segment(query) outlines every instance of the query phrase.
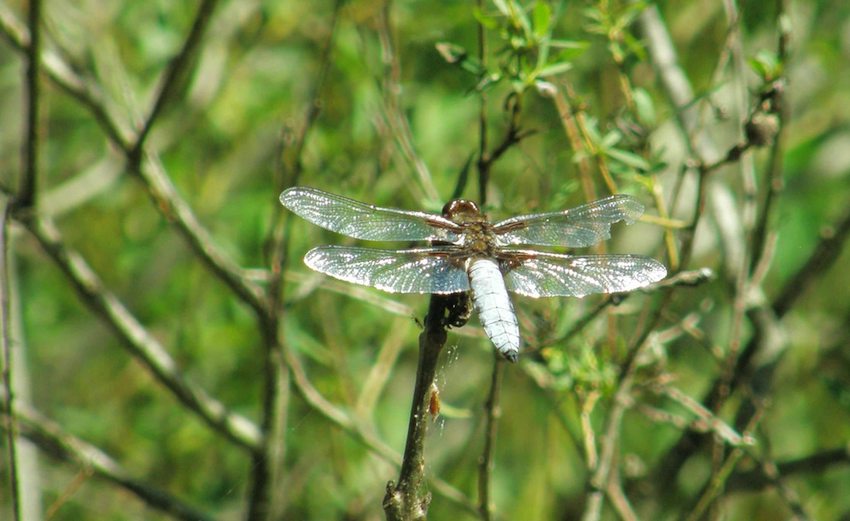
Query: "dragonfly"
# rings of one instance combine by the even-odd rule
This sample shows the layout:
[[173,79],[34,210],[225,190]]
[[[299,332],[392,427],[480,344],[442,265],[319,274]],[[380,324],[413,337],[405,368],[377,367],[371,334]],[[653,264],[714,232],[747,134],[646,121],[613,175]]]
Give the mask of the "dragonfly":
[[528,249],[527,246],[582,248],[589,247],[610,238],[611,225],[622,221],[632,225],[644,212],[641,202],[628,195],[614,195],[567,210],[517,216],[491,223],[475,202],[457,198],[445,204],[441,215],[423,212],[379,207],[309,187],[293,187],[281,192],[280,203],[290,211],[313,224],[337,233],[364,241],[430,241],[427,246],[394,250],[350,246],[328,245],[312,248],[303,259],[309,268],[337,279],[393,293],[434,294],[446,295],[471,292],[472,303],[486,334],[500,354],[509,361],[517,361],[521,343],[517,318],[508,292],[528,297],[581,297],[591,294],[622,293],[645,287],[666,277],[667,271],[662,263],[650,257],[628,254],[576,255]]

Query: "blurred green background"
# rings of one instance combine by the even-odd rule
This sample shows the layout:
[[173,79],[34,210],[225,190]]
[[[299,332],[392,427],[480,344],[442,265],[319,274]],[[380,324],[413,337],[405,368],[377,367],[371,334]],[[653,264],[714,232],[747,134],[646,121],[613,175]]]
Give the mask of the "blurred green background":
[[[703,0],[636,4],[607,2],[518,3],[536,24],[549,14],[539,45],[558,39],[548,63],[564,66],[521,86],[522,62],[501,3],[394,1],[309,2],[220,1],[146,142],[150,160],[160,166],[221,249],[260,287],[269,287],[275,229],[286,230],[287,255],[279,340],[300,361],[313,388],[399,454],[403,450],[417,359],[417,338],[428,297],[391,295],[318,278],[299,261],[309,247],[349,242],[283,213],[277,194],[295,182],[383,206],[436,211],[450,198],[471,159],[464,196],[480,200],[476,167],[482,87],[491,151],[509,129],[511,92],[522,96],[517,127],[530,133],[493,163],[485,208],[495,218],[578,205],[588,199],[581,182],[582,161],[589,163],[596,196],[607,194],[597,169],[607,164],[619,190],[635,195],[658,217],[657,194],[678,223],[691,219],[696,198],[694,161],[642,32],[642,9],[657,10],[694,92],[698,134],[723,152],[743,139],[742,127],[765,83],[749,60],[776,54],[781,19],[790,29],[789,56],[782,72],[788,113],[780,154],[784,186],[767,222],[774,249],[765,273],[745,293],[735,286],[740,259],[727,246],[711,189],[686,269],[712,268],[717,277],[694,288],[676,288],[645,349],[633,403],[623,421],[617,468],[633,510],[644,519],[681,519],[693,510],[717,455],[708,444],[694,451],[675,473],[659,466],[686,428],[665,422],[639,405],[688,418],[693,411],[649,390],[660,379],[698,401],[724,372],[724,356],[754,338],[753,318],[739,313],[771,302],[802,267],[822,237],[834,234],[850,198],[850,4],[838,1],[741,4]],[[258,425],[263,413],[264,340],[252,311],[204,265],[152,200],[92,111],[45,72],[41,99],[38,212],[55,219],[67,245],[83,257],[176,361],[183,376]],[[19,397],[71,434],[102,449],[132,475],[220,519],[245,518],[255,460],[188,412],[130,356],[106,324],[89,309],[23,226],[11,227],[10,267],[19,350]],[[575,519],[584,511],[589,477],[580,412],[595,397],[585,425],[600,438],[626,348],[661,295],[638,294],[603,313],[566,342],[557,340],[602,299],[514,300],[528,351],[519,365],[506,367],[492,479],[494,508],[498,519]],[[813,282],[772,330],[774,352],[760,352],[744,378],[759,390],[760,421],[751,433],[757,443],[734,467],[735,473],[827,453],[833,457],[791,470],[781,480],[812,520],[847,519],[850,513],[848,457],[839,451],[850,442],[850,284],[842,239],[835,262],[815,272]],[[130,134],[147,119],[173,57],[179,53],[198,12],[199,2],[58,0],[43,5],[43,52],[99,92],[103,109]],[[398,468],[319,410],[289,380],[281,499],[285,519],[382,519],[381,499]],[[427,472],[459,489],[474,505],[492,360],[491,347],[476,321],[451,333],[438,378],[444,410],[429,432]],[[169,517],[75,463],[59,462],[42,451],[37,459],[42,511],[53,519],[165,519]],[[2,1],[3,40],[0,44],[0,181],[8,192],[19,185],[25,110],[24,56],[14,37],[26,31],[26,3]],[[730,198],[734,226],[751,226],[749,181],[755,183],[756,210],[763,210],[772,148],[768,145],[710,173],[710,182]],[[790,519],[787,497],[768,485],[749,490],[733,474],[708,517],[715,519]],[[679,250],[686,231],[648,221],[616,228],[608,251],[642,253],[672,264],[664,230]],[[608,135],[612,154],[577,152],[555,104],[537,89],[544,80],[556,86],[590,128],[584,144],[600,146]],[[449,42],[477,57],[479,21],[485,26],[487,70],[505,75],[491,84],[441,56],[436,45]],[[468,510],[435,491],[431,519],[475,518]],[[753,393],[747,385],[733,393],[718,416],[738,429],[736,415]],[[0,517],[10,519],[8,464],[3,464]],[[603,519],[624,516],[608,504]]]

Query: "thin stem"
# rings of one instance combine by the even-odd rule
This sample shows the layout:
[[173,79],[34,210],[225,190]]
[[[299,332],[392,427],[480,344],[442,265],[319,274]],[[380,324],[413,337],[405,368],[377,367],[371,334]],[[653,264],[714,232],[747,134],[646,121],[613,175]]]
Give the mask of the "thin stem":
[[21,519],[20,492],[19,486],[17,442],[17,427],[14,413],[14,398],[12,382],[13,375],[12,368],[12,350],[11,339],[9,277],[8,260],[9,256],[8,245],[9,208],[8,200],[3,200],[0,215],[0,340],[2,344],[2,376],[5,399],[3,405],[5,429],[7,436],[7,447],[9,478],[9,491],[12,505],[13,519],[17,521]]
[[783,462],[773,464],[774,470],[767,473],[763,464],[752,470],[733,473],[727,481],[726,486],[729,491],[742,492],[757,491],[769,487],[774,486],[781,475],[787,477],[791,475],[807,473],[821,475],[831,468],[838,466],[850,466],[850,451],[847,446],[830,449]]
[[[105,97],[97,85],[92,84],[79,75],[71,65],[65,62],[63,58],[55,53],[42,50],[40,54],[40,64],[46,76],[60,89],[75,99],[88,109],[109,138],[123,150],[128,148],[129,139],[125,137],[133,133],[131,129],[125,126],[121,127],[109,114]],[[30,54],[31,42],[30,31],[19,23],[4,4],[0,4],[0,31],[16,49],[26,54]]]
[[438,200],[439,196],[430,171],[416,149],[408,120],[401,108],[400,63],[393,42],[391,23],[391,17],[392,1],[385,2],[378,18],[378,32],[384,64],[383,93],[384,106],[388,123],[393,130],[393,134],[403,155],[412,166],[417,176],[422,193],[430,200]]
[[499,353],[493,350],[494,363],[492,372],[490,389],[485,406],[485,442],[481,457],[479,461],[478,472],[479,512],[482,520],[489,521],[493,518],[493,506],[491,498],[490,482],[494,466],[493,460],[498,422],[501,416],[500,399],[501,383],[504,371],[504,360]]
[[23,174],[17,199],[16,206],[27,208],[33,206],[35,200],[37,187],[39,142],[39,116],[40,88],[39,79],[41,64],[40,60],[41,46],[41,30],[40,25],[42,4],[41,0],[30,0],[28,12],[29,45],[26,49],[26,68],[25,89],[26,93],[23,165]]
[[[778,128],[776,137],[771,147],[767,178],[765,200],[754,232],[753,251],[759,254],[753,256],[751,269],[755,269],[765,254],[765,249],[770,226],[775,222],[779,196],[784,188],[784,168],[783,158],[786,150],[787,132],[786,128],[791,116],[789,103],[785,102],[785,82],[779,79],[775,84],[772,103],[778,118]],[[790,31],[781,24],[781,18],[788,10],[784,0],[777,0],[780,8],[778,17],[780,32],[778,44],[778,55],[779,63],[786,64],[789,57],[789,49]]]
[[541,94],[551,99],[555,105],[567,139],[570,144],[574,154],[581,156],[578,162],[579,178],[586,201],[590,201],[595,199],[595,190],[592,180],[592,174],[588,154],[584,154],[585,150],[585,145],[583,141],[579,124],[577,122],[576,115],[563,93],[558,87],[553,85],[553,89],[541,92]]
[[[285,267],[288,257],[291,219],[283,220],[280,206],[276,206],[274,221],[267,243],[270,247],[270,278],[267,293],[265,313],[259,316],[263,339],[264,368],[263,401],[261,427],[264,433],[262,449],[255,454],[247,516],[249,520],[279,519],[285,516],[285,506],[287,495],[281,492],[284,485],[285,461],[287,448],[286,437],[291,381],[290,368],[283,353],[286,348],[280,341],[284,334],[282,326],[283,302],[285,297],[283,284]],[[337,0],[331,20],[331,27],[322,52],[321,67],[313,85],[303,123],[296,139],[290,164],[285,164],[282,157],[283,146],[277,156],[279,169],[277,178],[282,179],[285,165],[291,170],[290,180],[292,184],[297,184],[303,169],[303,151],[309,134],[320,112],[320,98],[330,66],[334,39],[336,33],[337,23],[343,0]]]
[[195,255],[250,308],[259,317],[264,317],[269,312],[262,289],[246,277],[239,265],[216,244],[209,232],[201,223],[190,206],[178,193],[176,188],[168,175],[154,157],[149,156],[136,172],[145,185],[156,209],[172,224],[184,239]]
[[[335,426],[360,443],[385,461],[396,466],[400,466],[402,457],[372,432],[366,428],[346,411],[338,407],[324,397],[312,384],[299,358],[290,348],[283,352],[287,365],[291,371],[293,384],[295,389],[308,406],[318,413]],[[469,513],[477,513],[477,508],[458,489],[438,478],[430,478],[430,484],[435,492],[459,506]]]
[[[73,68],[58,56],[53,55],[44,64],[48,76],[53,82],[87,107],[110,139],[128,159],[131,172],[141,179],[154,202],[155,209],[183,235],[190,247],[202,262],[261,317],[267,313],[261,289],[245,277],[237,264],[214,243],[208,231],[202,226],[189,205],[180,196],[162,166],[150,155],[143,153],[142,148],[129,144],[142,142],[131,137],[134,132],[110,116],[105,97],[96,86],[91,85],[74,72]],[[29,52],[31,37],[25,29],[19,26],[11,15],[0,6],[0,30],[20,51]],[[134,154],[138,156],[136,160],[131,160]]]
[[[487,186],[489,179],[491,159],[488,149],[488,138],[487,97],[487,93],[483,89],[479,94],[479,156],[478,160],[479,182],[479,201],[482,207],[486,204],[486,198]],[[484,26],[479,19],[477,23],[478,52],[479,60],[483,68],[486,68],[487,49],[486,46],[486,34]],[[483,0],[477,0],[477,7],[479,11],[483,11]]]
[[590,491],[587,496],[582,521],[597,521],[601,518],[603,499],[608,490],[613,474],[619,470],[615,466],[623,419],[626,410],[632,402],[631,395],[636,374],[638,356],[647,344],[647,340],[661,318],[672,297],[672,291],[665,289],[658,305],[642,331],[634,340],[620,369],[616,391],[612,399],[611,408],[606,417],[597,466],[592,470],[589,482]]
[[154,125],[168,102],[176,96],[178,89],[183,87],[190,68],[189,63],[196,51],[208,26],[218,0],[203,0],[199,6],[191,29],[180,51],[170,62],[153,107],[133,146],[133,150],[130,154],[130,158],[140,158],[145,141]]
[[388,483],[383,503],[384,510],[388,520],[395,521],[425,520],[427,513],[431,498],[425,487],[425,462],[424,445],[430,416],[429,411],[432,383],[433,384],[439,355],[447,339],[445,315],[450,296],[432,295],[424,329],[419,338],[419,360],[408,429],[407,439],[398,481]]

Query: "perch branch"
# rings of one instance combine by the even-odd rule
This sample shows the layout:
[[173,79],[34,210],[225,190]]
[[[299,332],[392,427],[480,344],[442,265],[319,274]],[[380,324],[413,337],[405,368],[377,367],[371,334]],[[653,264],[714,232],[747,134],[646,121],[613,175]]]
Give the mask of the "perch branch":
[[423,330],[419,338],[419,360],[410,416],[407,439],[398,482],[388,482],[383,504],[387,519],[391,521],[403,521],[422,520],[426,519],[431,497],[425,486],[425,439],[430,418],[429,411],[431,390],[436,372],[438,357],[447,339],[445,316],[448,300],[452,296],[432,295]]
[[[286,359],[287,366],[291,369],[295,388],[307,404],[331,423],[373,452],[383,460],[395,466],[399,466],[403,458],[389,446],[362,425],[348,413],[327,400],[311,383],[301,362],[292,350],[285,350],[284,355]],[[437,478],[431,478],[430,482],[435,492],[471,513],[476,513],[477,509],[460,491],[444,481]]]

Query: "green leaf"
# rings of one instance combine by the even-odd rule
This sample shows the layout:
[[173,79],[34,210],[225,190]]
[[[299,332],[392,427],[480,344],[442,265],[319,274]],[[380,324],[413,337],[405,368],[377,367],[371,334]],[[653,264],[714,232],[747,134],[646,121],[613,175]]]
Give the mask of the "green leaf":
[[539,40],[542,39],[548,35],[550,31],[551,14],[551,9],[547,3],[540,1],[538,1],[535,5],[532,15],[533,16],[534,34]]
[[563,73],[569,70],[573,67],[572,63],[566,62],[557,62],[548,65],[540,69],[536,73],[537,77],[545,78],[551,76]]
[[646,2],[636,2],[627,6],[625,12],[623,13],[617,23],[623,27],[627,27],[629,25],[645,10],[647,6]]
[[638,87],[633,90],[632,94],[638,119],[640,123],[650,126],[654,126],[656,122],[656,113],[652,98],[645,89]]
[[590,44],[588,41],[580,40],[549,39],[548,44],[551,47],[561,49],[573,49],[583,51],[588,48]]
[[435,45],[437,50],[447,63],[456,65],[469,72],[478,76],[483,75],[486,71],[478,58],[469,54],[463,47],[447,42],[440,42]]
[[458,45],[447,42],[439,42],[434,46],[447,63],[454,64],[466,59],[468,55],[466,49]]
[[499,10],[501,14],[509,18],[511,14],[507,4],[506,4],[504,0],[493,0],[493,3],[498,10]]
[[649,163],[642,157],[634,153],[619,149],[614,148],[605,150],[605,154],[609,157],[623,164],[642,171],[648,171],[651,167]]
[[622,138],[622,134],[616,130],[612,130],[605,135],[598,144],[600,148],[607,151],[610,148],[614,146],[619,143]]
[[473,11],[473,15],[477,22],[485,28],[493,31],[497,30],[499,26],[499,22],[493,17],[484,12],[480,9],[476,7]]
[[754,57],[749,60],[750,67],[766,82],[772,81],[781,75],[783,70],[783,66],[776,54],[770,51],[762,50],[757,53]]
[[521,28],[527,40],[533,40],[534,35],[531,23],[523,6],[514,0],[509,0],[512,13],[512,19],[517,26]]

